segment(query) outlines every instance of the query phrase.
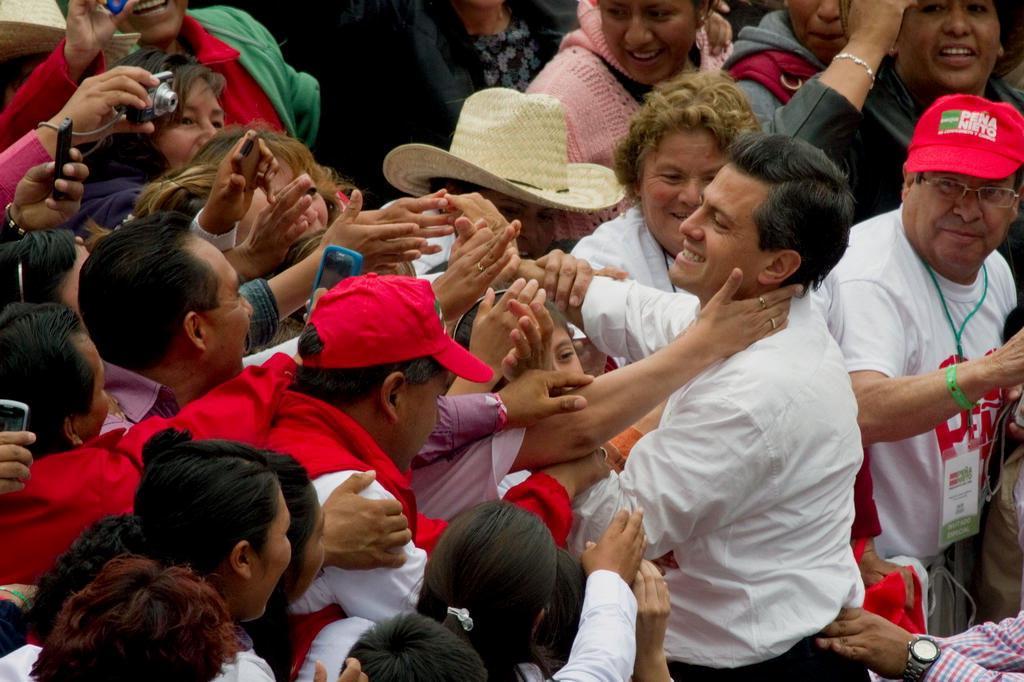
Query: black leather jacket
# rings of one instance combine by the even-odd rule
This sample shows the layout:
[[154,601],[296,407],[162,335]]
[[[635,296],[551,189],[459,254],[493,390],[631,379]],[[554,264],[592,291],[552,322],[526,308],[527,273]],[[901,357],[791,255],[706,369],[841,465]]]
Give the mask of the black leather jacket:
[[[284,50],[287,59],[298,69],[310,72],[320,80],[322,93],[322,120],[317,148],[319,160],[334,166],[374,194],[371,204],[398,194],[382,179],[381,162],[389,150],[403,143],[419,142],[447,148],[465,98],[484,86],[482,70],[469,37],[448,0],[346,0],[341,3],[308,3],[303,5],[305,32],[297,36],[294,31]],[[507,0],[514,15],[525,19],[538,43],[545,63],[555,54],[563,34],[574,27],[576,3],[571,0]]]

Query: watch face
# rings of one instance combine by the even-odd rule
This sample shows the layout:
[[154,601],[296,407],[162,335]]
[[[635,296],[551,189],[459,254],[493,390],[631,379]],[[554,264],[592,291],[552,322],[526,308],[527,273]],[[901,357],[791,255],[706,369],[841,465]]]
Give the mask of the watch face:
[[920,638],[914,641],[911,646],[911,651],[914,658],[924,663],[929,663],[933,661],[938,657],[939,649],[937,645],[932,640]]

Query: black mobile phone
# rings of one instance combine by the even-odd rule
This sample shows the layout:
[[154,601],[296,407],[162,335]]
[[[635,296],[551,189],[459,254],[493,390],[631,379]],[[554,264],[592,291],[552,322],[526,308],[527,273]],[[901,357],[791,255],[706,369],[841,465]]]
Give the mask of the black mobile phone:
[[29,423],[29,407],[22,402],[10,400],[0,399],[0,431],[27,431]]
[[66,179],[64,172],[64,166],[71,161],[70,156],[70,152],[72,139],[73,125],[72,119],[66,117],[58,127],[55,160],[55,167],[52,191],[52,197],[56,200],[60,200],[66,197],[65,193],[57,189],[56,182],[59,179]]
[[245,140],[239,152],[241,172],[247,184],[254,182],[259,162],[259,154],[256,145],[258,139],[254,137]]

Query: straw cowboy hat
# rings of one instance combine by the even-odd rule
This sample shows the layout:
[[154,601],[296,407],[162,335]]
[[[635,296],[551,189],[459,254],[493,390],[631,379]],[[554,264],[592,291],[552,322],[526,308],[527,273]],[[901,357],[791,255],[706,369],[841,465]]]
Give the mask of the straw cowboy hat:
[[[1005,53],[997,62],[993,71],[993,76],[1002,77],[1007,75],[1024,62],[1024,0],[994,0],[998,17],[1000,21],[1000,39]],[[840,0],[840,16],[845,31],[849,34],[848,19],[851,3],[855,0]]]
[[[55,0],[0,0],[0,64],[27,55],[50,53],[65,36],[66,26],[65,19]],[[103,52],[108,62],[114,62],[131,52],[140,37],[138,33],[125,34],[115,34]]]
[[481,186],[531,204],[577,212],[597,211],[616,205],[624,196],[612,170],[596,164],[567,162],[565,112],[560,102],[547,94],[525,94],[506,88],[492,88],[476,92],[465,100],[449,151],[423,144],[406,144],[393,149],[383,161],[383,174],[393,186],[411,195],[428,194],[431,179],[449,178]]

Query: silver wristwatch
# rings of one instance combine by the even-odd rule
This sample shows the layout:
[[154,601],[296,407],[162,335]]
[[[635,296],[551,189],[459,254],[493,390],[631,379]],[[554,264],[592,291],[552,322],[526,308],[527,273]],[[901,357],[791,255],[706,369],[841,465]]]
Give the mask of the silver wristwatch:
[[908,657],[903,676],[904,682],[918,682],[940,655],[940,649],[937,643],[930,637],[920,635],[914,637],[907,645]]

